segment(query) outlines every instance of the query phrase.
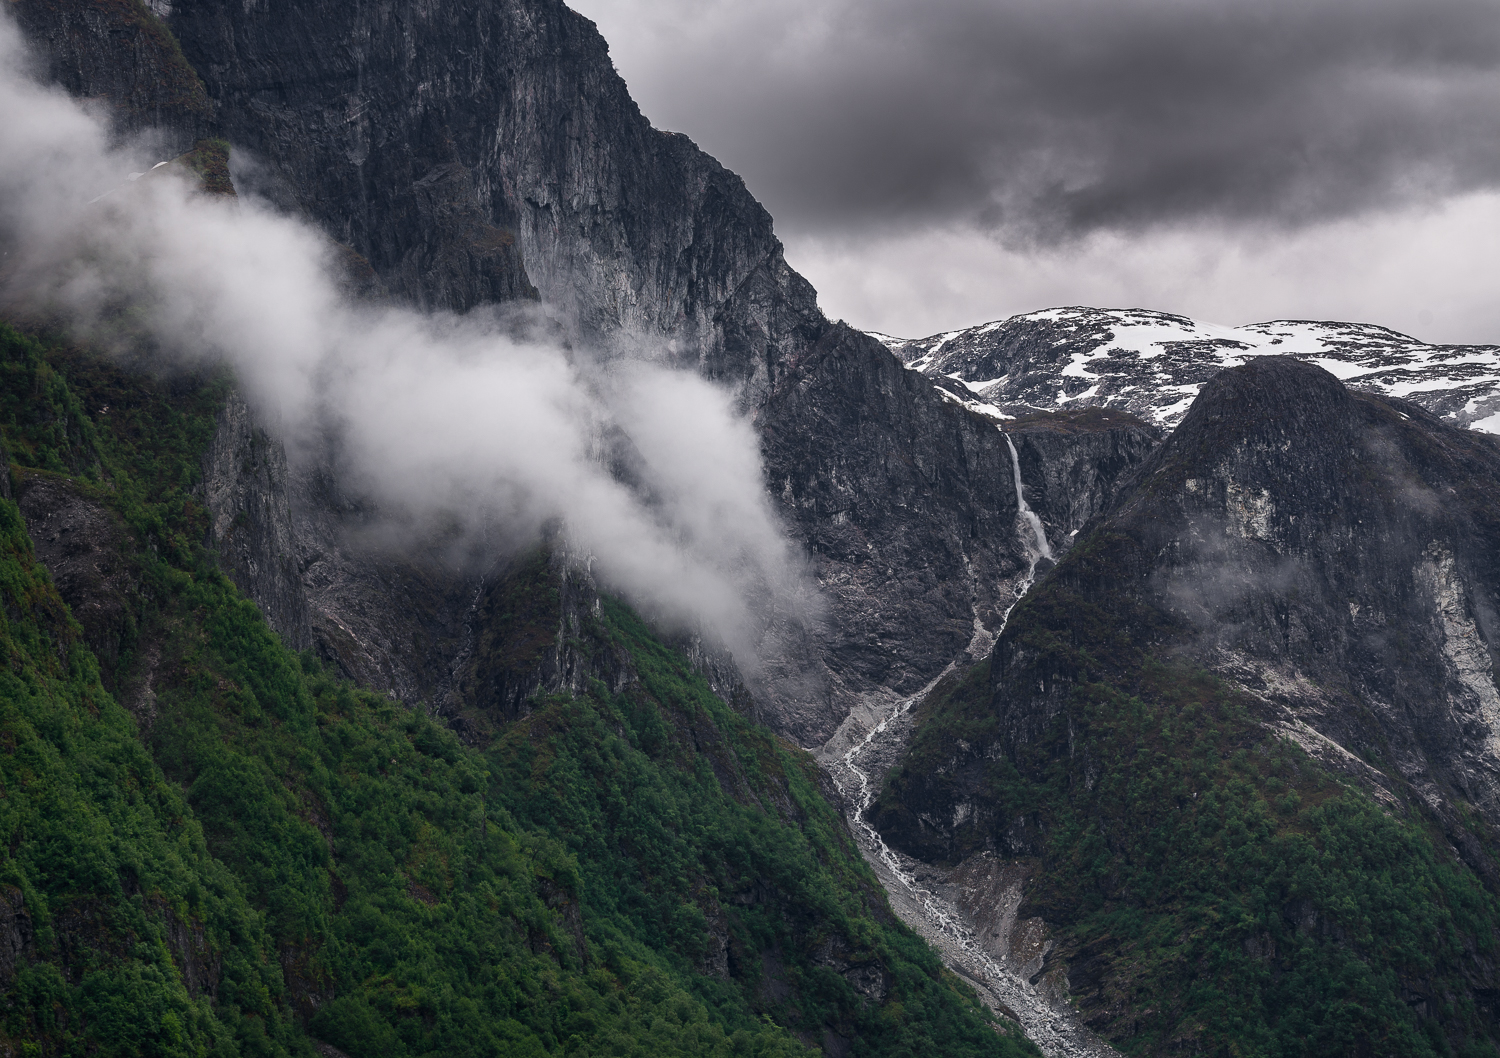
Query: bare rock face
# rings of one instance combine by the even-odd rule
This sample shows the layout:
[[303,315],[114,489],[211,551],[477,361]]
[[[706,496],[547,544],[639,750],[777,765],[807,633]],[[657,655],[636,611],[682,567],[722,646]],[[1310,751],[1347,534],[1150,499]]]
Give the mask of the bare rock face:
[[1064,551],[1091,520],[1106,511],[1121,479],[1139,466],[1160,443],[1164,432],[1126,412],[1106,408],[1088,407],[1072,410],[1032,414],[1004,424],[1004,428],[1015,443],[1028,504],[1040,516],[1055,551]]
[[[1035,545],[1019,522],[1014,463],[995,423],[937,395],[923,376],[903,369],[868,336],[836,324],[818,343],[789,364],[760,415],[770,492],[781,501],[797,537],[805,541],[830,607],[829,627],[813,645],[829,672],[825,702],[799,701],[776,705],[775,721],[806,743],[827,739],[856,698],[877,688],[908,694],[915,692],[968,647],[978,628],[996,631],[1026,578]],[[1023,424],[1003,424],[1015,440],[1028,501],[1042,516],[1049,540],[1057,550],[1109,499],[1118,476],[1138,465],[1157,443],[1157,432],[1126,414],[1038,416]]]
[[[1208,385],[1173,437],[1152,457],[1110,518],[1142,561],[1140,601],[1166,616],[1186,649],[1210,668],[1263,696],[1287,725],[1304,724],[1364,760],[1384,760],[1434,808],[1468,801],[1493,824],[1500,823],[1500,554],[1500,441],[1444,423],[1413,405],[1349,390],[1324,370],[1286,358],[1271,356],[1225,372]],[[1018,662],[1001,651],[997,680],[1006,681]]]
[[466,620],[465,635],[440,707],[461,735],[482,742],[508,722],[529,714],[533,697],[539,693],[584,693],[596,679],[612,692],[619,692],[634,678],[628,653],[594,633],[601,603],[597,587],[584,564],[554,540],[493,567],[477,586]]
[[497,164],[505,153],[506,111],[516,104],[516,71],[551,58],[553,11],[533,20],[509,4],[430,7],[409,2],[381,8],[329,3],[239,5],[207,0],[174,3],[170,23],[218,107],[222,133],[237,147],[236,181],[307,217],[367,260],[390,294],[416,305],[462,311],[480,304],[535,297],[521,260],[516,189],[505,182]]
[[115,129],[122,134],[150,133],[165,160],[185,152],[211,128],[212,106],[199,77],[183,56],[165,25],[141,0],[17,0],[10,5],[21,26],[47,60],[47,74],[75,96],[104,103],[109,110]]
[[[537,0],[437,9],[405,2],[389,8],[186,0],[174,6],[171,23],[218,104],[225,134],[260,166],[245,177],[364,256],[393,295],[417,304],[458,309],[538,293],[585,343],[637,344],[734,387],[764,437],[768,483],[812,557],[831,604],[826,628],[772,628],[762,715],[803,742],[819,741],[836,727],[856,695],[884,682],[915,689],[965,648],[978,620],[993,628],[1026,559],[1013,528],[1015,509],[1008,452],[993,427],[946,402],[872,339],[822,318],[809,285],[786,265],[769,217],[737,178],[682,137],[653,130],[630,99],[593,25],[558,3]],[[429,672],[448,667],[464,633],[458,613],[423,604],[370,564],[366,587],[350,542],[323,532],[340,519],[308,509],[318,560],[303,557],[316,618],[319,597],[368,595],[365,623],[329,621],[320,636],[369,645],[380,663],[420,653]],[[434,682],[397,675],[413,666],[396,660],[380,682],[405,695]],[[431,612],[424,645],[412,649],[401,611]],[[432,591],[468,602],[470,592],[432,582]],[[388,590],[397,590],[401,606],[376,605]]]
[[33,951],[35,944],[34,929],[20,889],[13,885],[0,886],[0,985],[9,988],[13,986],[18,972],[24,965],[24,960]]
[[248,407],[238,394],[231,391],[220,411],[215,436],[202,457],[202,496],[210,517],[210,540],[225,570],[237,587],[258,604],[270,625],[292,649],[307,650],[313,641],[308,605],[299,567],[288,492],[289,474],[285,452],[281,443],[256,424]]
[[477,575],[444,562],[440,547],[416,548],[406,543],[396,546],[372,530],[379,528],[378,514],[342,491],[336,479],[326,468],[306,467],[295,470],[290,492],[299,569],[307,596],[316,651],[348,677],[407,702],[432,701],[447,684],[464,635],[464,623]]

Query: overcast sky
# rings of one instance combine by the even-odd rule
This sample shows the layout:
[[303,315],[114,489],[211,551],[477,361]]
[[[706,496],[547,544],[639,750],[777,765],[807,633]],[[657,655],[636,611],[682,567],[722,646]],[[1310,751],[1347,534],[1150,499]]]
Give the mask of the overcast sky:
[[789,261],[817,286],[825,311],[859,326],[914,337],[1059,304],[1157,308],[1233,325],[1272,318],[1333,318],[1385,324],[1431,341],[1500,341],[1500,0],[571,0],[572,6],[597,22],[631,91],[655,126],[686,133],[741,176],[775,216]]

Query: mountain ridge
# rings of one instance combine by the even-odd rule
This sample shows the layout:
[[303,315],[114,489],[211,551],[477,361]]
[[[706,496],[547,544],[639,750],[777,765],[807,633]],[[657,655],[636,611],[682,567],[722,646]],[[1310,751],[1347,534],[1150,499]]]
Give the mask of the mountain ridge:
[[1164,428],[1177,425],[1203,384],[1219,371],[1243,363],[1249,356],[1278,353],[1317,363],[1347,383],[1411,401],[1459,425],[1500,433],[1500,346],[1430,345],[1379,325],[1284,319],[1228,328],[1167,313],[1137,309],[1100,309],[1077,306],[1040,310],[915,340],[875,336],[910,368],[934,379],[947,392],[984,413],[999,416],[1027,410],[1053,410],[1077,404],[1121,408]]

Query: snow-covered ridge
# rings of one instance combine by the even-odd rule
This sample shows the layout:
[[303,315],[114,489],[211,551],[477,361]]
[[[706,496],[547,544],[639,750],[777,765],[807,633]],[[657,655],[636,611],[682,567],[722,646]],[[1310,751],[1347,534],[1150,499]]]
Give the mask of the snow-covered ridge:
[[1500,434],[1500,346],[1429,345],[1409,336],[1375,325],[1303,321],[1275,321],[1231,328],[1160,312],[1063,306],[914,340],[873,335],[910,367],[934,379],[945,394],[995,418],[1028,410],[1054,410],[1094,405],[1120,408],[1166,428],[1175,427],[1203,384],[1217,372],[1261,355],[1288,355],[1317,364],[1352,386],[1408,400],[1458,425]]

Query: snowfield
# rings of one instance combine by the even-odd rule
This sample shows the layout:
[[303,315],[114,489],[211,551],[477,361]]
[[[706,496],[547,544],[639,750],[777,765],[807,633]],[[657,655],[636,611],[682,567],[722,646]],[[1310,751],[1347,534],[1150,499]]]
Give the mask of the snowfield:
[[1430,345],[1406,335],[1375,325],[1283,320],[1230,328],[1155,311],[1066,307],[1049,309],[914,340],[874,334],[911,369],[933,378],[945,395],[997,420],[1030,411],[1099,406],[1123,409],[1166,429],[1176,426],[1201,387],[1216,372],[1262,355],[1287,355],[1319,365],[1349,386],[1407,400],[1455,424],[1500,435],[1500,346]]

